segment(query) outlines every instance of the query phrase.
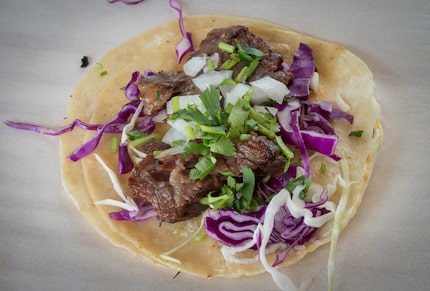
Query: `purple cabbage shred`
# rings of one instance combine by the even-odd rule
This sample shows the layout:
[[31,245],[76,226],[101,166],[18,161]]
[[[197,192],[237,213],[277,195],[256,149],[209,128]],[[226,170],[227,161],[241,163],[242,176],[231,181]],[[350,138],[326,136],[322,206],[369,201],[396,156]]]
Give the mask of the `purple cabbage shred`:
[[[212,238],[227,246],[234,247],[241,246],[252,240],[258,224],[263,224],[265,213],[267,206],[263,204],[256,212],[250,213],[239,213],[233,210],[226,210],[208,211],[208,215],[205,219],[206,232]],[[296,246],[301,245],[314,239],[314,234],[317,228],[306,225],[303,217],[296,218],[292,216],[285,204],[275,216],[274,226],[268,244],[285,243],[288,247],[278,253],[275,261],[273,265],[275,266],[282,262],[286,257],[291,249]],[[305,207],[311,211],[314,217],[320,216],[330,212],[324,208],[320,208],[328,199],[327,191],[325,189],[321,194],[320,201],[313,203],[306,203]],[[259,245],[257,240],[257,244],[252,247],[252,249],[258,249]]]
[[184,56],[188,53],[194,51],[194,49],[192,41],[192,35],[191,33],[186,31],[185,28],[183,18],[183,10],[180,2],[176,0],[170,0],[170,7],[178,12],[179,16],[179,26],[182,37],[181,41],[176,45],[177,63],[179,64]]
[[107,2],[112,4],[113,3],[119,2],[127,5],[135,5],[140,3],[144,1],[145,0],[107,0]]
[[152,205],[148,205],[141,199],[133,198],[134,201],[138,207],[138,211],[133,211],[123,210],[116,212],[109,213],[110,218],[114,220],[142,221],[147,220],[157,217],[157,213]]

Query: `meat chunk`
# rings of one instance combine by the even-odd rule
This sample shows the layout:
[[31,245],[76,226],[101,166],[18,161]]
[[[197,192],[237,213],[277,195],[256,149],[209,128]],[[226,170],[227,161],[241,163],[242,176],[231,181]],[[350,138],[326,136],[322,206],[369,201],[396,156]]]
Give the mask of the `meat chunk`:
[[226,158],[226,164],[232,169],[237,169],[246,166],[254,170],[255,175],[258,177],[273,176],[277,176],[281,174],[285,165],[285,157],[281,154],[278,146],[266,137],[261,135],[253,134],[248,141],[240,141],[236,142],[236,147],[237,151],[235,156]]
[[[241,176],[241,167],[246,166],[254,170],[256,176],[264,177],[268,175],[277,176],[282,173],[285,160],[276,144],[264,136],[254,135],[247,141],[240,141],[236,142],[237,155],[233,157],[227,157],[216,155],[217,165],[213,171],[204,180],[193,180],[189,178],[189,173],[198,161],[200,157],[196,155],[190,155],[186,158],[182,155],[174,155],[156,159],[150,154],[135,167],[129,179],[129,186],[132,192],[154,206],[157,210],[159,220],[166,222],[175,222],[188,219],[198,215],[207,207],[198,202],[210,192],[220,190],[226,181],[226,177],[221,173],[232,172],[237,176]],[[157,146],[165,148],[161,143]],[[156,150],[154,143],[151,147]]]
[[189,170],[194,167],[198,160],[198,156],[190,155],[186,160],[182,155],[168,156],[160,159],[156,159],[151,155],[149,155],[135,167],[132,174],[129,179],[129,186],[131,191],[137,196],[142,198],[156,208],[158,213],[158,220],[171,223],[179,221],[185,220],[198,215],[208,207],[199,203],[200,199],[210,192],[215,191],[221,188],[225,181],[225,177],[217,174],[212,174],[208,176],[203,180],[193,180],[189,178]]
[[138,80],[138,88],[140,92],[140,97],[144,104],[143,110],[145,115],[151,115],[156,112],[165,105],[166,102],[174,96],[179,95],[183,95],[196,93],[200,92],[194,84],[189,76],[182,72],[166,72],[162,71],[157,73],[143,77]]
[[[253,73],[248,79],[248,81],[256,80],[266,76],[270,76],[286,84],[287,84],[291,76],[290,74],[280,69],[283,63],[283,58],[281,54],[272,50],[261,38],[254,35],[250,32],[247,27],[238,25],[225,28],[215,29],[210,32],[205,39],[201,42],[199,50],[195,51],[191,56],[211,55],[217,52],[220,57],[220,65],[230,58],[230,54],[217,48],[220,42],[224,42],[237,47],[237,40],[242,45],[246,45],[260,50],[264,52],[264,56],[260,61],[259,65]],[[162,71],[138,79],[138,88],[140,92],[140,97],[144,103],[144,115],[151,115],[164,106],[166,102],[174,96],[196,94],[200,93],[198,89],[194,84],[191,77],[182,72],[167,72]],[[234,78],[243,67],[247,65],[243,60],[232,68]]]
[[[192,56],[207,55],[211,55],[217,52],[220,57],[220,64],[224,63],[226,60],[230,59],[230,53],[221,50],[218,46],[219,42],[224,42],[237,48],[237,41],[243,46],[247,46],[258,49],[264,53],[264,57],[261,59],[260,64],[248,80],[251,81],[259,79],[266,76],[270,76],[286,84],[287,84],[292,75],[282,70],[281,69],[283,62],[283,57],[280,53],[273,51],[263,39],[251,33],[247,27],[239,25],[215,29],[209,32],[206,38],[201,42],[199,50],[193,52]],[[233,76],[236,76],[237,74],[246,64],[242,61],[233,67]]]
[[[232,157],[216,155],[217,162],[214,170],[202,180],[193,180],[189,178],[189,174],[201,157],[197,155],[190,155],[186,158],[182,155],[174,155],[155,159],[151,153],[135,167],[129,179],[129,186],[132,192],[154,206],[157,210],[159,220],[166,222],[175,222],[188,219],[201,213],[206,207],[198,201],[212,191],[219,191],[227,179],[222,173],[230,172],[241,178],[242,167],[248,167],[252,169],[257,177],[278,176],[282,173],[285,163],[285,158],[275,143],[264,136],[253,133],[250,139],[245,141],[235,141],[236,155]],[[248,80],[252,81],[266,76],[270,76],[284,83],[288,83],[289,74],[280,69],[283,63],[282,55],[274,51],[260,38],[249,32],[248,28],[239,25],[218,29],[213,29],[201,43],[200,48],[191,56],[211,55],[217,52],[220,56],[220,64],[231,58],[231,54],[218,49],[218,43],[224,42],[237,47],[236,43],[258,49],[264,53],[264,57],[260,61],[259,65]],[[160,72],[140,78],[138,82],[140,96],[144,102],[144,115],[151,115],[163,107],[170,98],[176,95],[186,95],[199,93],[191,78],[182,72]],[[146,152],[165,149],[167,145],[160,143],[153,143],[142,150]],[[233,67],[233,78],[248,63],[241,61]]]

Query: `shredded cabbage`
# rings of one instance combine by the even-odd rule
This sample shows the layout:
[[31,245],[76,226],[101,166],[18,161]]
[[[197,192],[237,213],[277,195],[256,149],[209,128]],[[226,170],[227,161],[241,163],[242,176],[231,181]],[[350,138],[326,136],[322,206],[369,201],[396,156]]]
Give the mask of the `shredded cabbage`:
[[180,31],[182,35],[182,38],[176,47],[177,61],[177,63],[180,63],[183,57],[188,53],[193,51],[194,49],[192,42],[192,35],[191,33],[186,31],[184,25],[183,18],[183,14],[182,7],[179,1],[175,0],[170,0],[170,7],[178,12],[179,16],[179,25]]
[[312,76],[316,69],[312,53],[312,49],[307,45],[303,43],[300,43],[298,50],[295,52],[292,64],[289,68],[288,71],[292,73],[294,77],[288,85],[290,91],[287,97],[305,97],[309,96],[310,92],[309,88],[311,81]]
[[[320,195],[320,201],[314,202],[305,202],[299,198],[299,193],[303,190],[303,186],[297,186],[291,195],[284,187],[273,197],[277,197],[283,201],[282,207],[277,210],[268,240],[268,245],[282,243],[288,247],[278,254],[277,258],[274,265],[281,263],[285,258],[290,250],[297,245],[302,245],[312,239],[314,231],[332,218],[335,207],[334,203],[328,201],[327,190],[324,190]],[[259,224],[263,225],[267,220],[267,210],[272,202],[273,198],[268,205],[262,205],[256,212],[244,213],[239,213],[233,210],[221,210],[213,211],[209,210],[205,220],[206,230],[209,236],[215,240],[222,242],[225,247],[231,247],[236,248],[231,252],[235,253],[245,245],[249,245],[248,248],[255,249],[259,248],[254,236]]]
[[342,172],[343,183],[341,195],[334,218],[332,230],[331,239],[329,258],[327,266],[328,276],[328,289],[329,291],[333,290],[334,274],[335,254],[338,240],[342,226],[341,224],[346,210],[347,203],[349,199],[350,193],[350,179],[348,163],[347,159],[341,159],[340,163]]
[[143,200],[139,199],[134,199],[130,197],[125,195],[117,176],[106,164],[103,160],[99,155],[95,154],[96,159],[107,173],[110,179],[115,191],[122,201],[111,199],[106,199],[94,202],[98,205],[108,205],[124,209],[122,211],[109,213],[110,218],[117,220],[122,220],[139,221],[151,219],[156,217],[157,213],[152,205],[146,205]]
[[118,163],[119,167],[118,171],[120,174],[124,174],[130,172],[134,166],[129,154],[128,149],[128,134],[135,126],[137,119],[142,111],[144,104],[143,102],[140,102],[133,115],[129,123],[124,126],[121,137],[121,142],[119,146]]
[[274,267],[270,265],[267,261],[266,254],[266,247],[269,242],[274,226],[275,217],[279,210],[285,203],[285,201],[290,194],[285,188],[277,194],[270,202],[266,210],[264,222],[261,228],[261,243],[259,249],[259,257],[262,264],[266,271],[271,275],[273,280],[276,284],[281,290],[306,290],[310,286],[310,282],[308,281],[303,282],[301,287],[297,288],[296,286],[286,274],[282,273]]
[[97,204],[117,206],[129,211],[137,211],[138,209],[137,205],[136,204],[132,198],[125,195],[122,189],[119,181],[115,173],[110,169],[99,155],[95,154],[96,159],[107,173],[117,194],[121,198],[122,202],[110,199],[107,199],[95,202]]
[[140,3],[144,1],[145,0],[107,0],[107,2],[112,3],[120,2],[127,5],[135,5]]

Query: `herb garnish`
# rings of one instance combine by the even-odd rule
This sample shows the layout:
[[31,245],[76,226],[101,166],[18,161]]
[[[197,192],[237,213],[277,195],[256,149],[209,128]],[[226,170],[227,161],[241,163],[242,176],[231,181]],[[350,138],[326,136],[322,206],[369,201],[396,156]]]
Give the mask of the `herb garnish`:
[[210,193],[205,197],[200,200],[200,203],[210,206],[213,211],[220,209],[229,209],[233,208],[239,212],[254,212],[258,206],[262,204],[258,197],[253,196],[255,185],[255,176],[252,169],[243,166],[242,170],[243,176],[241,181],[231,176],[227,176],[227,183],[222,188],[219,194]]
[[363,132],[365,131],[361,130],[356,130],[358,131],[354,131],[350,132],[349,136],[352,137],[362,137]]

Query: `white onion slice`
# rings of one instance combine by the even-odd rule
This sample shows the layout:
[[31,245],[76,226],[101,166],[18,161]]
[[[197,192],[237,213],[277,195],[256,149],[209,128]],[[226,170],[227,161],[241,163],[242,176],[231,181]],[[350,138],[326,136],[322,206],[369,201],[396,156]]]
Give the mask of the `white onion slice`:
[[183,70],[185,74],[189,76],[194,77],[205,67],[207,58],[206,56],[197,56],[190,58],[183,66]]
[[314,91],[317,91],[318,90],[319,82],[319,76],[318,72],[313,72],[312,76],[311,76],[309,88]]
[[209,71],[206,73],[201,74],[198,76],[192,79],[193,82],[202,92],[206,90],[211,85],[217,86],[221,84],[224,80],[231,78],[232,74],[232,70],[225,70],[221,71]]
[[199,96],[200,95],[186,95],[182,96],[176,96],[166,102],[166,110],[167,114],[172,114],[180,109],[185,109],[190,105],[195,105],[202,113],[206,112],[206,109],[202,101]]
[[182,140],[188,141],[191,138],[195,131],[194,124],[181,119],[176,119],[178,120],[172,121],[168,120],[167,122],[171,127],[165,134],[162,139],[162,143],[163,142],[172,146],[175,141]]
[[212,61],[214,68],[217,68],[219,64],[219,55],[218,53],[214,53],[214,54],[208,57],[206,55],[200,56],[196,56],[189,59],[183,66],[183,70],[185,74],[189,76],[194,77],[201,71],[205,73],[211,70],[209,70],[208,61]]
[[231,90],[224,95],[225,96],[224,101],[224,108],[226,108],[227,107],[229,103],[233,105],[241,98],[247,93],[250,88],[250,86],[245,84],[240,83],[236,85],[235,85]]
[[285,84],[271,77],[267,76],[255,81],[253,81],[250,83],[253,88],[253,94],[251,94],[251,102],[255,104],[261,104],[262,102],[269,101],[270,99],[280,104],[282,103],[284,98],[289,92],[289,90]]
[[214,62],[213,63],[214,68],[217,68],[219,64],[219,55],[218,53],[214,53],[214,54],[207,58],[206,64],[203,69],[204,74],[205,73],[209,71],[209,69],[208,62],[210,61]]

